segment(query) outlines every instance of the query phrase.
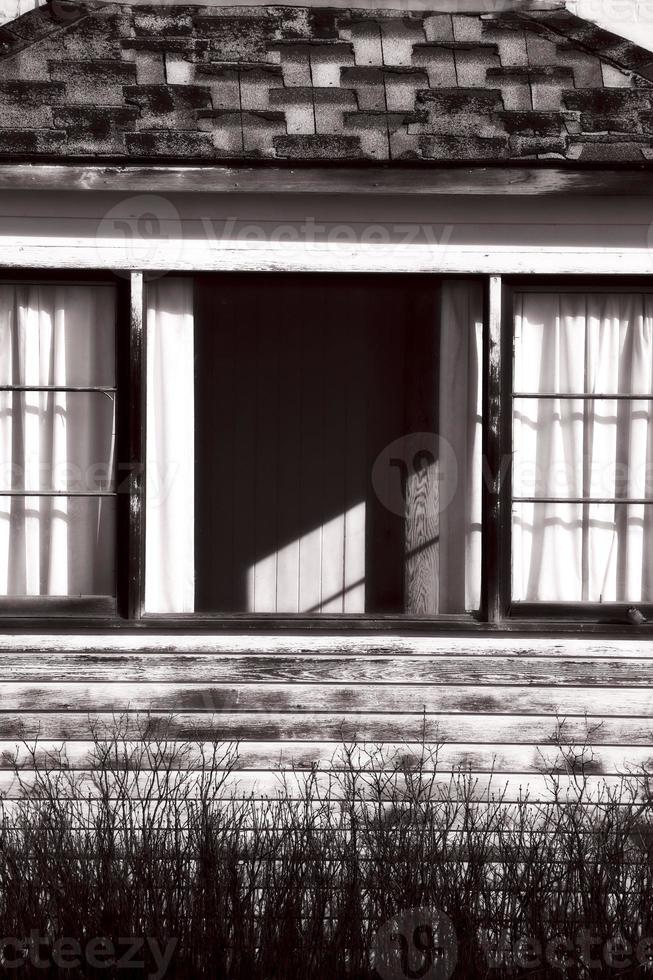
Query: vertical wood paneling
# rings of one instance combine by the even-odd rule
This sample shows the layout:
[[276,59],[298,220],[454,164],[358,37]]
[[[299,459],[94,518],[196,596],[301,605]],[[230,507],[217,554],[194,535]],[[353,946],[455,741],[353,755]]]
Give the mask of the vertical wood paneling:
[[[413,458],[419,448],[432,453],[432,447],[408,440],[409,460],[398,443],[404,469],[381,468],[381,485],[370,480],[375,459],[396,441],[413,432],[433,433],[437,429],[438,346],[434,281],[327,277],[224,276],[202,279],[197,305],[198,357],[198,470],[201,474],[196,541],[198,553],[198,610],[274,612],[402,612],[406,594],[409,612],[437,612],[437,475],[434,459]],[[401,502],[402,479],[408,510]]]
[[346,506],[344,536],[343,613],[363,613],[366,609],[366,556],[365,552],[367,508],[369,473],[366,467],[368,415],[367,391],[368,387],[368,331],[361,328],[361,309],[358,301],[349,315],[359,324],[359,329],[347,331],[347,353],[344,365],[344,399],[346,407],[344,424],[345,484]]
[[277,468],[278,472],[276,576],[276,611],[280,613],[298,613],[299,607],[300,544],[297,534],[296,516],[299,499],[300,482],[301,388],[298,382],[301,376],[303,347],[310,335],[307,324],[295,316],[285,316],[288,301],[292,301],[292,287],[280,284],[281,291],[280,301],[282,312],[278,336],[279,399]]
[[234,350],[235,331],[222,322],[223,316],[230,314],[228,299],[223,296],[220,280],[198,279],[195,290],[196,345],[196,457],[197,479],[196,483],[197,517],[195,526],[196,580],[196,608],[202,610],[218,609],[228,611],[234,610],[233,520],[234,478],[233,472],[235,371]]
[[[411,317],[406,334],[405,427],[406,434],[422,433],[425,437],[408,441],[410,451],[406,460],[407,468],[405,506],[405,558],[404,563],[405,611],[416,614],[438,614],[439,608],[439,460],[434,458],[432,442],[427,435],[438,433],[439,348],[435,298],[419,293],[411,307]],[[433,281],[433,293],[437,294],[437,284]]]
[[[233,500],[233,520],[231,530],[233,553],[233,582],[234,602],[233,611],[247,610],[249,593],[253,588],[253,572],[248,574],[255,548],[256,463],[255,458],[258,393],[256,382],[256,364],[252,360],[252,351],[256,351],[257,318],[247,315],[239,316],[234,332],[234,422],[233,455],[230,465],[234,485]],[[264,296],[255,307],[257,317],[265,301]],[[224,326],[232,330],[230,321]]]
[[[315,308],[303,306],[302,315],[304,327],[304,340],[302,353],[300,458],[301,462],[299,507],[301,515],[299,606],[300,611],[319,611],[322,599],[321,578],[322,528],[317,516],[322,510],[322,437],[323,415],[322,399],[323,373],[321,368],[326,340],[326,332],[320,307],[316,304]],[[310,295],[303,292],[302,297],[305,305]]]
[[276,601],[278,530],[277,520],[279,499],[278,477],[279,427],[279,403],[280,399],[279,378],[280,353],[279,348],[279,310],[276,304],[272,304],[262,320],[257,323],[256,383],[257,401],[256,428],[256,444],[252,447],[256,470],[256,502],[255,507],[256,549],[257,559],[254,572],[254,591],[251,604],[253,612],[276,612]]
[[343,611],[344,570],[346,525],[345,520],[346,507],[345,492],[346,469],[345,422],[346,416],[345,393],[346,364],[351,357],[348,339],[357,329],[357,324],[350,321],[351,312],[340,293],[331,306],[330,320],[326,326],[327,341],[323,354],[324,389],[323,402],[323,442],[322,453],[324,470],[323,487],[325,505],[322,538],[321,570],[322,612],[338,613]]

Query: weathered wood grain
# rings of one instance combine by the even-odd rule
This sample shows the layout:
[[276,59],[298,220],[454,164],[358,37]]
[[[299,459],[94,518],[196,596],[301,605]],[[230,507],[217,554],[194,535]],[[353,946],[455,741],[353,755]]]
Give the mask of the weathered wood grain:
[[130,240],[127,244],[114,238],[96,236],[91,247],[86,237],[9,235],[1,234],[0,239],[0,264],[8,269],[26,268],[45,269],[155,271],[167,266],[181,273],[195,271],[236,272],[315,272],[463,274],[492,275],[648,275],[651,269],[650,251],[646,246],[623,248],[602,245],[595,247],[524,245],[520,247],[409,243],[365,243],[282,241],[261,242],[221,240],[207,244],[206,239],[177,238],[161,239],[154,251],[149,243]]
[[[463,778],[454,778],[448,773],[434,775],[429,782],[433,798],[459,799],[494,800],[505,803],[527,800],[531,802],[551,800],[553,784],[549,777],[538,775],[469,774]],[[282,797],[290,799],[302,799],[307,776],[300,772],[262,770],[217,774],[212,795],[217,799]],[[118,797],[118,778],[107,777],[103,787],[99,788],[97,777],[91,770],[60,775],[57,796],[63,798],[74,796],[88,801],[105,794],[110,800]],[[39,788],[38,773],[26,771],[17,775],[8,771],[0,771],[0,794],[10,801],[32,794],[37,798],[46,795]],[[132,772],[122,783],[120,796],[142,799],[148,787],[155,799],[159,791],[152,781],[154,776]],[[620,776],[588,776],[584,791],[584,803],[590,802],[605,794],[606,788],[617,791],[625,785]],[[335,801],[344,794],[336,773],[321,772],[314,775],[314,791]],[[555,778],[560,798],[578,799],[578,785],[572,776],[560,776]],[[188,773],[183,776],[183,788],[188,800],[200,797],[202,785],[202,774]],[[373,787],[361,782],[359,790],[361,800],[377,800],[377,793]],[[399,776],[397,794],[387,800],[397,802],[401,799],[403,780]]]
[[0,190],[61,191],[110,191],[163,193],[268,193],[273,190],[277,193],[387,194],[424,195],[437,194],[555,196],[570,194],[583,195],[650,195],[653,191],[649,171],[638,167],[630,169],[584,169],[577,168],[516,166],[462,167],[355,167],[323,168],[196,166],[148,166],[120,167],[96,165],[76,166],[44,164],[5,164],[0,169]]
[[561,687],[473,686],[414,684],[383,685],[361,684],[353,686],[306,684],[184,684],[170,685],[145,682],[136,685],[117,681],[107,684],[62,683],[48,686],[26,683],[0,683],[0,711],[38,712],[40,704],[50,711],[142,711],[253,712],[334,713],[369,712],[417,714],[428,713],[494,713],[512,715],[544,714],[573,716],[608,715],[623,717],[653,718],[653,688],[594,689]]
[[466,685],[567,686],[602,688],[649,687],[653,679],[653,658],[564,657],[441,655],[359,656],[303,653],[294,655],[181,653],[104,652],[82,653],[58,651],[41,658],[27,653],[0,653],[0,682],[55,683],[111,683],[115,681],[163,683],[253,683],[380,684],[387,685],[410,684]]
[[[389,759],[411,767],[421,758],[426,760],[425,770],[456,771],[460,768],[478,773],[540,773],[551,769],[564,774],[574,758],[579,766],[582,755],[584,770],[590,775],[631,773],[653,768],[653,745],[593,746],[566,746],[564,750],[550,744],[514,745],[443,744],[437,747],[437,762],[419,742],[385,742],[381,749],[373,744],[346,747],[347,756],[354,769],[383,768]],[[227,754],[237,750],[236,768],[240,770],[283,769],[309,771],[315,768],[342,770],[345,766],[345,747],[335,742],[316,741],[251,741],[232,746],[225,742],[218,750],[218,769],[227,767]],[[0,770],[19,768],[50,768],[61,763],[73,770],[91,769],[97,764],[98,746],[91,740],[68,740],[39,739],[25,743],[15,740],[0,741]],[[191,743],[172,741],[159,744],[162,756],[172,769],[191,770],[200,768],[202,761],[211,758],[213,742]],[[102,750],[109,750],[117,768],[126,767],[138,759],[142,768],[149,769],[153,758],[142,753],[142,744],[134,739],[110,744],[103,743]]]
[[444,657],[463,656],[475,659],[498,656],[579,659],[595,660],[599,658],[625,659],[653,657],[653,640],[634,633],[631,639],[619,639],[537,636],[520,637],[484,635],[462,637],[411,635],[387,632],[381,635],[350,634],[346,635],[311,634],[291,632],[273,635],[259,632],[219,634],[192,633],[180,631],[152,633],[151,629],[146,633],[38,633],[0,634],[0,654],[38,654],[39,661],[53,653],[102,655],[108,652],[160,654],[215,654],[221,657],[232,654],[300,655],[309,653],[319,656],[339,655],[350,658],[366,655]]
[[[616,718],[611,716],[575,717],[559,719],[550,714],[517,716],[484,714],[466,715],[444,714],[424,718],[421,714],[337,713],[314,715],[308,713],[186,712],[133,714],[129,720],[135,738],[147,731],[150,735],[163,734],[170,739],[282,741],[327,741],[334,742],[360,740],[379,742],[420,741],[424,732],[428,740],[486,745],[555,743],[561,732],[565,741],[617,746],[628,745],[650,746],[653,742],[653,721],[650,717],[634,718]],[[43,739],[70,740],[88,739],[94,730],[109,736],[116,728],[116,715],[110,711],[72,712],[51,709],[38,712],[0,712],[0,740],[30,739],[38,736]]]

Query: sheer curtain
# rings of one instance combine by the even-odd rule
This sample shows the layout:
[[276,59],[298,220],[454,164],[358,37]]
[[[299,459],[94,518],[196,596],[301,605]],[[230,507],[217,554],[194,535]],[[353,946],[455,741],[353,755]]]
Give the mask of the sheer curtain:
[[195,611],[195,539],[194,338],[193,279],[168,277],[147,284],[147,386],[146,573],[145,610],[150,613],[187,613]]
[[[83,496],[84,492],[113,489],[115,393],[28,390],[43,387],[115,386],[115,293],[111,286],[0,284],[0,566],[0,595],[31,596],[111,595],[115,593],[114,546],[115,506],[112,497]],[[38,495],[44,491],[59,492],[57,496]]]
[[440,365],[439,378],[439,436],[448,442],[453,452],[451,459],[455,461],[453,473],[444,472],[441,485],[440,532],[440,595],[439,612],[444,613],[461,613],[478,609],[480,604],[481,559],[482,453],[482,384],[483,295],[481,285],[470,281],[443,281],[442,288]]
[[[514,409],[513,494],[518,497],[563,498],[563,502],[516,502],[513,513],[513,598],[537,601],[643,602],[653,600],[653,507],[642,503],[594,502],[612,498],[641,500],[650,497],[653,459],[653,401],[635,396],[653,394],[653,297],[645,294],[523,293],[516,296],[515,323],[515,391],[527,393],[628,395],[633,399],[516,398]],[[583,498],[583,502],[564,502],[564,498]]]

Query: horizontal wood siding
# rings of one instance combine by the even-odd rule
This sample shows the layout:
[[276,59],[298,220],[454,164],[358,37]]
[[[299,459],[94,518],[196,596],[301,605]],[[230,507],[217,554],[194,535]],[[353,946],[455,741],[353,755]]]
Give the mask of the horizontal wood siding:
[[[62,745],[69,765],[82,773],[92,764],[91,732],[109,733],[119,716],[134,740],[146,729],[172,740],[239,740],[239,770],[226,783],[225,792],[272,794],[280,788],[278,769],[290,775],[289,788],[297,788],[303,770],[338,767],[338,749],[344,740],[384,744],[384,751],[409,757],[418,753],[421,735],[443,744],[437,762],[446,783],[447,773],[462,766],[478,778],[477,793],[494,786],[515,799],[527,784],[532,794],[546,794],[545,766],[562,767],[557,742],[592,745],[587,768],[593,778],[614,777],[640,766],[653,765],[653,642],[620,640],[390,637],[266,636],[95,636],[0,636],[0,789],[11,797],[20,791],[12,770],[15,757],[26,767],[53,759]],[[194,747],[188,765],[201,756],[200,745]]]

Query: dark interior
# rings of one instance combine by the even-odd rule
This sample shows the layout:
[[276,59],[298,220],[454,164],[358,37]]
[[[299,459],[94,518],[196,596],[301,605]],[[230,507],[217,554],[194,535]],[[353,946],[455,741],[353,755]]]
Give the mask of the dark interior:
[[[366,505],[365,538],[365,613],[404,611],[404,518],[385,507],[372,487],[371,472],[374,461],[387,444],[410,431],[436,431],[437,391],[432,391],[437,347],[437,284],[433,276],[293,275],[286,274],[211,275],[196,279],[196,610],[207,612],[248,612],[247,571],[255,563],[365,499]],[[400,468],[394,468],[387,479],[402,479]]]

